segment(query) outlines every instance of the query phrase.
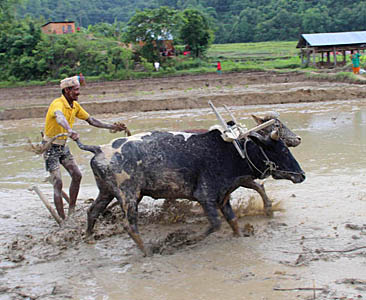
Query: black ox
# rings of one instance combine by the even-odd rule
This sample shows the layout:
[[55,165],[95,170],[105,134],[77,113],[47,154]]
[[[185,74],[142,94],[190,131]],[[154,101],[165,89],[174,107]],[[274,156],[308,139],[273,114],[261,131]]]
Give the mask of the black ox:
[[[284,123],[280,121],[278,112],[271,112],[261,117],[254,115],[252,117],[258,126],[270,120],[275,120],[274,124],[266,127],[258,132],[263,135],[269,134],[274,130],[278,133],[278,137],[284,142],[287,147],[298,147],[301,143],[301,137],[296,134],[289,129]],[[264,210],[267,216],[273,216],[272,202],[267,195],[263,184],[257,182],[251,178],[247,178],[241,182],[241,186],[250,189],[257,191],[261,197],[263,202]],[[185,130],[185,132],[198,133],[204,133],[208,131],[204,129],[191,129],[189,130]],[[235,125],[235,122],[229,121],[227,124],[231,126]],[[230,201],[230,195],[227,195],[227,198],[223,201]]]
[[228,199],[230,194],[244,183],[260,178],[271,176],[275,179],[287,179],[295,183],[300,183],[305,180],[304,172],[283,142],[278,137],[278,132],[273,132],[264,136],[254,133],[239,142],[246,155],[245,159],[241,158],[233,144],[223,141],[221,134],[217,129],[203,134],[196,134],[181,132],[150,132],[113,140],[110,144],[102,146],[88,146],[77,142],[81,149],[93,152],[95,156],[91,159],[91,165],[99,191],[99,195],[88,210],[88,216],[87,235],[91,234],[97,217],[113,199],[117,199],[123,211],[123,226],[142,252],[148,254],[137,228],[138,204],[145,195],[153,198],[186,199],[197,201],[203,208],[209,221],[209,227],[202,236],[206,236],[219,229],[220,225],[217,208],[220,209],[236,236],[240,235],[238,223]]

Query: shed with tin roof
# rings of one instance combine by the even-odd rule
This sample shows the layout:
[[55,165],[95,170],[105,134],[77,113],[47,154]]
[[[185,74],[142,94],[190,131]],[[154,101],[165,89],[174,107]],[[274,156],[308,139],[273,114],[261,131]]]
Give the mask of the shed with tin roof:
[[[311,61],[312,56],[312,64],[318,66],[324,66],[328,67],[332,66],[343,65],[346,63],[346,56],[349,52],[351,54],[357,51],[365,51],[366,47],[366,31],[356,31],[352,32],[345,32],[325,33],[303,34],[301,36],[296,47],[301,49],[301,56],[302,64],[308,65]],[[320,56],[317,63],[316,59],[317,55]],[[342,55],[343,60],[338,56]],[[331,57],[333,57],[333,62],[331,62]]]

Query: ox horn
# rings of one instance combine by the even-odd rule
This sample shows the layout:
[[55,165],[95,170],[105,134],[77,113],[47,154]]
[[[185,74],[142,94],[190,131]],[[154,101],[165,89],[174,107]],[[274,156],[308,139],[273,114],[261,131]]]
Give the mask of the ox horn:
[[277,129],[276,129],[272,131],[270,135],[271,139],[278,141],[279,139],[279,133]]

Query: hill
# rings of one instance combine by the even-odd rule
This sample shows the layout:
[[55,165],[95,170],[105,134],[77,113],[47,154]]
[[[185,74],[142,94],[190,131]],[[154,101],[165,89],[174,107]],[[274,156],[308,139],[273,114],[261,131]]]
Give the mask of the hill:
[[[296,40],[301,33],[351,31],[366,30],[366,2],[362,0],[351,1],[323,0],[291,0],[287,1],[281,0],[227,0],[223,1],[211,0],[198,0],[194,1],[188,0],[137,0],[133,1],[121,0],[91,0],[87,1],[65,0],[54,1],[48,0],[25,0],[22,5],[17,8],[18,16],[30,15],[36,18],[42,17],[46,21],[74,20],[80,26],[84,27],[101,22],[110,23],[118,22],[127,23],[137,10],[142,10],[146,8],[154,8],[165,6],[179,10],[193,7],[200,10],[210,17],[212,25],[215,29],[215,43],[247,42],[280,40]],[[123,26],[119,29],[123,31]]]

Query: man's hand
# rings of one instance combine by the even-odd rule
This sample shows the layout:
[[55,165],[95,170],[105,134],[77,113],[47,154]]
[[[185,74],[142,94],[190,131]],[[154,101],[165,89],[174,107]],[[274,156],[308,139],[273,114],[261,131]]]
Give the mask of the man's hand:
[[71,129],[69,130],[68,131],[68,132],[70,136],[70,138],[74,140],[75,142],[78,138],[79,140],[79,134],[75,131]]
[[87,122],[91,125],[98,128],[104,128],[109,129],[110,132],[113,133],[124,131],[125,131],[128,136],[132,135],[131,134],[127,127],[124,123],[120,122],[116,122],[112,124],[108,124],[100,121],[91,116],[85,121]]
[[111,134],[112,133],[123,131],[126,131],[127,128],[125,124],[121,122],[115,122],[114,124],[113,122],[112,128],[110,130]]

